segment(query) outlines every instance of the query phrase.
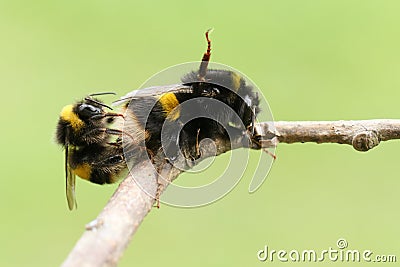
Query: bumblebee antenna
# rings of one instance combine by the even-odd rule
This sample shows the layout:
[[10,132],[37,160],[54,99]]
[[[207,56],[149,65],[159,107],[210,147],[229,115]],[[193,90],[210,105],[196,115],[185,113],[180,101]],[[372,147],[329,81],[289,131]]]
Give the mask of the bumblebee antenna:
[[110,106],[103,104],[103,103],[92,98],[93,96],[110,95],[116,95],[116,93],[112,92],[103,92],[99,93],[94,93],[87,96],[89,97],[85,97],[85,101],[88,101],[96,104],[109,109],[112,110],[113,110]]
[[98,94],[93,94],[91,95],[90,95],[83,100],[94,103],[103,107],[107,108],[111,110],[114,110],[111,107],[103,103],[92,98],[90,97],[94,95],[100,95]]
[[211,52],[211,41],[209,38],[209,34],[213,29],[211,28],[207,30],[205,34],[206,38],[208,44],[207,49],[203,56],[202,61],[200,65],[198,77],[200,81],[205,81],[205,78],[207,71],[208,64],[210,60]]
[[99,93],[94,93],[89,95],[89,97],[103,95],[116,95],[116,93],[112,92],[103,92]]

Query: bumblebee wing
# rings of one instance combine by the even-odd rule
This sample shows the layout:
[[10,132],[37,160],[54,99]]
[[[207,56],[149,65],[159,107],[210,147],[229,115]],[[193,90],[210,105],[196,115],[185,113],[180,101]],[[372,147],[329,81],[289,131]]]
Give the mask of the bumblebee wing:
[[118,106],[122,104],[126,103],[133,99],[137,99],[145,97],[161,95],[167,93],[190,93],[194,92],[192,86],[188,85],[180,84],[172,84],[174,85],[159,86],[155,86],[133,91],[120,98],[119,100],[113,102],[112,106]]
[[75,195],[75,186],[76,178],[75,174],[69,164],[69,146],[67,145],[65,149],[65,163],[66,183],[66,196],[69,209],[69,210],[73,210],[77,205]]

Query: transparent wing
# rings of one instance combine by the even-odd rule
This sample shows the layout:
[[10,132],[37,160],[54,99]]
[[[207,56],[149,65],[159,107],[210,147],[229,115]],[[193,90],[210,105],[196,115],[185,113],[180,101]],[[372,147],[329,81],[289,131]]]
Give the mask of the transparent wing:
[[71,168],[69,164],[69,146],[67,145],[65,149],[65,163],[66,183],[66,194],[68,206],[70,210],[73,210],[77,205],[75,195],[75,188],[76,178],[75,174]]
[[129,100],[145,97],[161,95],[167,93],[190,93],[194,92],[192,86],[188,85],[180,84],[172,84],[174,85],[159,86],[155,86],[133,91],[120,98],[119,100],[113,102],[112,106],[118,106],[125,103],[131,101]]

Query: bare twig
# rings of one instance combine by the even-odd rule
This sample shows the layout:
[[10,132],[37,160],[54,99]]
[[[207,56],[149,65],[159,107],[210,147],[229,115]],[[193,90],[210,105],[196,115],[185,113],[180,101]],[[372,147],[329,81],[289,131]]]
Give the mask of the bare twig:
[[395,139],[400,139],[400,120],[386,119],[378,119],[375,120],[341,121],[297,121],[289,122],[281,121],[272,123],[268,122],[260,123],[257,127],[259,133],[264,136],[271,132],[276,135],[280,143],[294,143],[298,142],[335,143],[352,145],[357,151],[367,151],[378,145],[381,141],[385,141]]
[[[142,220],[152,207],[153,199],[144,192],[135,182],[129,174],[128,176],[120,185],[106,206],[97,218],[86,226],[86,230],[69,255],[62,266],[116,266],[119,259]],[[143,184],[149,192],[155,193],[157,183],[156,174],[151,163],[144,161],[136,166],[135,169],[140,170],[139,174],[147,183]]]
[[[148,160],[136,165],[127,177],[120,185],[106,206],[97,218],[86,226],[86,230],[65,261],[62,266],[116,266],[125,249],[144,218],[154,205],[154,196],[157,190],[158,174],[152,164]],[[286,122],[265,122],[257,124],[256,131],[261,135],[262,143],[266,148],[274,145],[276,138],[282,143],[308,142],[349,144],[359,151],[367,151],[376,146],[382,141],[394,139],[400,139],[400,120],[366,120],[362,121]],[[202,158],[216,154],[220,154],[235,148],[246,146],[245,138],[239,138],[231,143],[216,139],[216,153],[214,145],[201,147]],[[159,171],[163,177],[170,181],[175,179],[181,171],[168,164],[163,164]],[[140,187],[133,178],[131,173],[135,173],[135,179],[140,181]],[[164,189],[168,185],[164,183]]]

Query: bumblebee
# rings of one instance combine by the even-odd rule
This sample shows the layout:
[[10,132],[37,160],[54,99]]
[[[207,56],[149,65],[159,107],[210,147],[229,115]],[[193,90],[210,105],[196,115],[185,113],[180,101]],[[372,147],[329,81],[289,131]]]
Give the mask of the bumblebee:
[[[208,44],[207,49],[203,56],[199,69],[183,76],[179,84],[151,87],[131,92],[113,103],[121,108],[120,113],[106,112],[112,109],[91,95],[73,105],[65,106],[61,113],[57,128],[56,139],[65,149],[66,189],[68,205],[71,210],[76,204],[75,197],[75,176],[100,184],[115,182],[123,170],[127,169],[127,162],[134,164],[149,157],[151,159],[162,150],[168,162],[174,161],[179,155],[183,155],[190,162],[201,157],[199,144],[204,138],[229,140],[237,136],[248,136],[248,144],[259,149],[260,145],[254,132],[254,123],[259,110],[259,99],[257,94],[250,85],[246,83],[245,79],[235,72],[227,70],[207,69],[211,54],[211,43],[208,30],[205,36]],[[112,130],[111,125],[117,117],[124,117],[123,125]]]
[[[65,106],[62,110],[58,122],[56,132],[56,142],[61,145],[65,150],[66,195],[69,209],[71,210],[76,206],[75,191],[75,179],[76,175],[84,179],[97,184],[112,183],[116,181],[118,176],[122,170],[126,168],[123,150],[121,144],[122,131],[117,129],[112,129],[108,127],[114,122],[117,117],[123,117],[123,115],[118,113],[107,112],[106,109],[112,109],[93,96],[108,94],[111,93],[101,93],[99,94],[93,94],[74,104]],[[113,135],[117,139],[111,140]]]
[[206,37],[208,44],[207,50],[203,56],[199,70],[188,73],[181,78],[181,83],[168,86],[157,86],[131,92],[113,104],[122,106],[122,112],[126,118],[122,132],[134,133],[133,139],[125,141],[124,148],[131,146],[144,146],[151,156],[157,154],[159,150],[163,148],[166,158],[172,162],[181,152],[186,159],[196,160],[201,157],[199,146],[200,141],[206,138],[214,140],[223,138],[229,141],[236,136],[247,135],[251,147],[261,147],[254,132],[254,123],[259,110],[259,99],[257,94],[250,85],[246,83],[245,79],[235,72],[227,70],[208,69],[208,64],[211,54],[211,42],[207,30]]

